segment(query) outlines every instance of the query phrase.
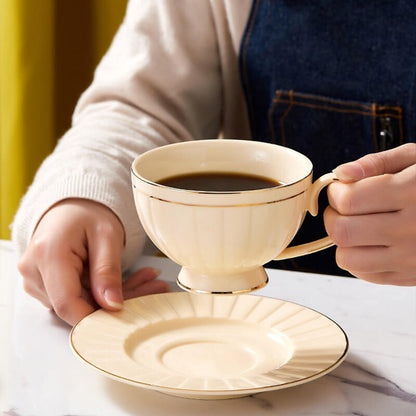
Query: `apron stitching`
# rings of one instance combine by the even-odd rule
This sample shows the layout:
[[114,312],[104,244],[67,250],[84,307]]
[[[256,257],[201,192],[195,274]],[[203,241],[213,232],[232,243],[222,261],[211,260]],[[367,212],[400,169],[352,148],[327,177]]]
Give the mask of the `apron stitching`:
[[[279,90],[275,92],[277,96],[273,100],[274,103],[276,101],[285,102],[281,97],[281,95],[289,96],[289,99],[293,100],[293,97],[298,97],[338,104],[344,107],[348,106],[352,106],[361,107],[370,111],[373,116],[373,108],[374,102],[370,105],[363,104],[358,102],[350,101],[339,100],[328,97],[324,97],[316,95],[310,94],[305,94],[292,91],[283,91]],[[388,116],[392,117],[401,118],[402,116],[402,108],[399,106],[378,106],[376,110],[381,111],[389,110],[397,113],[383,113],[383,116]],[[318,106],[318,104],[308,103],[299,101],[293,103],[300,105]],[[350,111],[348,110],[338,109],[334,107],[327,107],[330,109],[336,111]],[[365,112],[359,112],[359,110],[352,110],[351,111],[366,115],[370,115],[370,113]],[[377,112],[375,112],[374,115],[378,116]]]
[[276,91],[276,96],[273,100],[273,104],[269,112],[269,123],[271,134],[271,136],[272,138],[274,144],[276,139],[274,131],[275,130],[274,127],[273,116],[275,108],[276,107],[283,92],[281,91]]
[[387,116],[395,118],[400,120],[401,118],[402,120],[402,115],[400,114],[390,113],[382,112],[384,113],[379,113],[375,114],[376,117],[380,117]]
[[284,145],[286,145],[286,141],[284,125],[284,120],[287,116],[291,109],[292,109],[294,101],[293,100],[293,91],[292,89],[289,93],[290,99],[290,104],[287,108],[285,112],[282,116],[280,120],[280,124],[282,137],[282,141]]
[[[282,99],[280,99],[280,102],[302,106],[326,110],[330,111],[334,111],[344,113],[348,113],[359,114],[367,116],[372,116],[372,112],[366,112],[358,110],[350,109],[340,109],[333,107],[328,106],[320,105],[305,103],[297,101],[293,101]],[[388,116],[396,118],[401,118],[401,116],[397,114],[392,114],[394,113],[388,114],[386,113],[382,115],[384,116]]]
[[[328,97],[324,97],[316,95],[310,94],[305,94],[296,92],[293,96],[299,97],[328,102],[341,105],[344,106],[356,106],[371,110],[371,106],[367,105],[357,102],[351,101],[347,101],[339,100]],[[394,107],[388,107],[391,108],[396,108]]]
[[379,111],[388,110],[393,110],[398,112],[397,116],[400,117],[402,116],[402,108],[398,106],[379,106],[378,109]]

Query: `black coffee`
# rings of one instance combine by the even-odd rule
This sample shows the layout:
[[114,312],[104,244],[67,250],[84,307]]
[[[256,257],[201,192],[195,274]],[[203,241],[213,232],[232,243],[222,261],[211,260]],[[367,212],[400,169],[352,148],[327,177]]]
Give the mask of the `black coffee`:
[[244,191],[262,189],[274,187],[282,185],[282,183],[266,177],[246,174],[222,172],[207,172],[205,173],[194,173],[175,176],[166,178],[158,181],[159,184],[167,186],[186,190],[205,191],[223,192],[232,191]]

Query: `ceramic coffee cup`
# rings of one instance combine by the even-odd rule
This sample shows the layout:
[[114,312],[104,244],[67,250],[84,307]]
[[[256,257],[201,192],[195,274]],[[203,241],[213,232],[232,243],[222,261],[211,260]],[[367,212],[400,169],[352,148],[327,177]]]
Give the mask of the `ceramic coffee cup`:
[[[332,241],[328,237],[295,247],[287,247],[299,229],[307,212],[315,216],[318,211],[318,197],[322,188],[337,179],[332,172],[324,175],[312,183],[313,165],[307,157],[291,149],[267,143],[247,140],[230,140],[214,139],[185,142],[163,146],[149,151],[136,158],[132,165],[131,173],[134,197],[138,214],[145,231],[153,242],[163,253],[182,267],[177,279],[180,286],[186,290],[209,293],[235,293],[248,292],[264,286],[268,280],[263,265],[271,260],[289,258],[307,254],[332,246]],[[158,183],[166,178],[186,174],[208,172],[225,172],[266,177],[283,184],[271,188],[242,191],[199,191],[173,188]]]

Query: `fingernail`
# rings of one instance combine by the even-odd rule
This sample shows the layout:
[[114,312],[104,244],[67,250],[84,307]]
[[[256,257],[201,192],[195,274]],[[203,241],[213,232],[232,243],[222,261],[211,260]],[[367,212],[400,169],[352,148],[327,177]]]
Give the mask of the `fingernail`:
[[343,164],[334,169],[333,171],[339,180],[348,182],[353,181],[361,180],[364,176],[364,171],[361,165],[357,162],[348,162],[350,163]]
[[160,276],[160,275],[162,272],[162,270],[157,268],[152,268],[153,271],[156,276],[156,277]]
[[123,299],[121,293],[116,289],[108,288],[110,289],[106,289],[104,293],[104,297],[106,302],[109,306],[117,309],[121,309],[123,306]]

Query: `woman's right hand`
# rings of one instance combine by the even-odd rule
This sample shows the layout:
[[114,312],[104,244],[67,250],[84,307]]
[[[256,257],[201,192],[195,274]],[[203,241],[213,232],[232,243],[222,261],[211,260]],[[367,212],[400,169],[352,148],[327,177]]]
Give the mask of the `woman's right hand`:
[[40,301],[47,307],[53,309],[59,317],[72,326],[99,307],[111,310],[122,309],[123,299],[154,293],[160,293],[168,290],[167,283],[156,279],[160,271],[149,267],[142,269],[133,274],[126,282],[122,283],[121,266],[121,255],[124,244],[124,229],[117,216],[107,207],[97,202],[85,199],[68,199],[60,202],[47,211],[39,222],[30,242],[18,265],[26,292]]

